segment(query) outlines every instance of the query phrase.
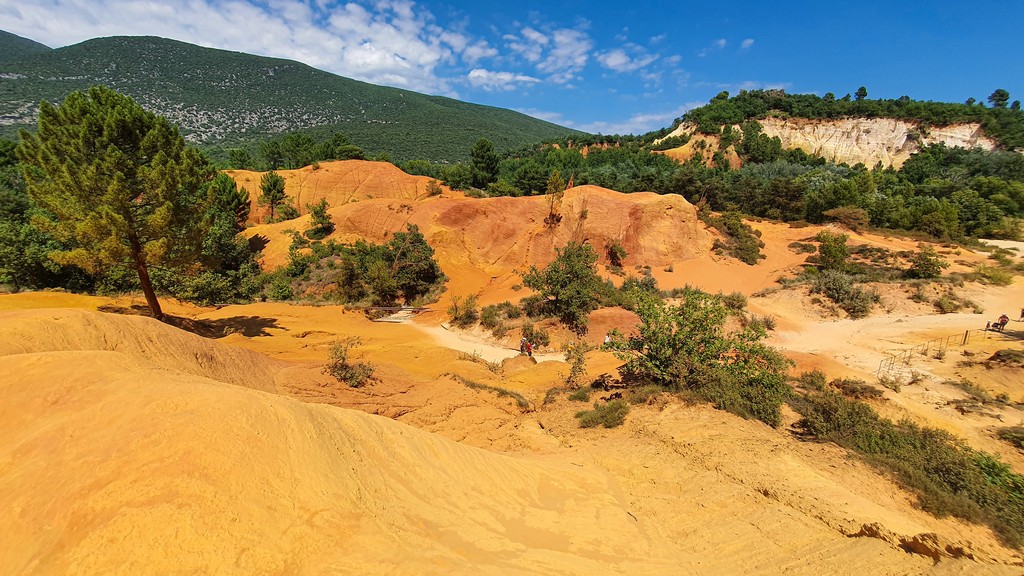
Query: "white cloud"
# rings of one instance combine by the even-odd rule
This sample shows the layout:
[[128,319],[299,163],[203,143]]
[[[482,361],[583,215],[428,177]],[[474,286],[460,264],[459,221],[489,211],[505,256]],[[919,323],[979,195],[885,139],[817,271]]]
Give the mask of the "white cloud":
[[587,64],[593,43],[588,34],[582,31],[573,29],[559,29],[552,32],[553,46],[547,55],[537,66],[537,70],[550,75],[549,79],[557,83],[564,84],[576,79],[577,75]]
[[603,66],[616,72],[632,72],[648,65],[658,59],[658,55],[649,54],[641,47],[629,44],[623,47],[617,48],[598,54],[597,59]]
[[478,68],[472,70],[467,74],[467,78],[470,84],[475,87],[490,91],[497,90],[511,90],[522,84],[534,84],[541,81],[537,78],[506,71],[491,71],[484,69]]
[[568,127],[572,127],[574,123],[572,121],[565,119],[563,113],[546,111],[534,109],[514,109],[518,112],[543,120]]
[[720,38],[715,40],[707,47],[698,52],[698,57],[704,57],[713,52],[718,51],[724,49],[727,45],[727,40],[723,38]]
[[685,112],[705,104],[704,102],[689,102],[677,108],[669,111],[636,114],[625,120],[614,122],[599,121],[580,125],[576,128],[590,133],[613,134],[641,134],[669,126],[676,118],[682,116]]
[[747,49],[754,45],[754,39],[749,38],[742,40],[741,47],[743,49]]
[[480,60],[484,58],[492,58],[498,55],[498,50],[488,45],[486,41],[480,40],[466,47],[462,52],[462,56],[463,60],[471,64],[475,64]]
[[792,82],[765,82],[754,80],[747,80],[734,83],[710,82],[701,82],[696,84],[696,86],[709,86],[718,89],[733,92],[737,92],[741,90],[771,90],[776,89],[789,90],[792,86]]
[[527,61],[532,63],[537,62],[541,59],[544,48],[551,40],[545,35],[529,27],[525,27],[520,32],[522,36],[517,36],[513,34],[506,34],[503,38],[507,41],[506,46],[523,57]]

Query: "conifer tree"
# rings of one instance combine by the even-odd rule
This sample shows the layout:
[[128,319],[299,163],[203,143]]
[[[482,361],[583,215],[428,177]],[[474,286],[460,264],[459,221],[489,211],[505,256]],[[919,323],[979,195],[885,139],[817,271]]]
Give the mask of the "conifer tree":
[[261,192],[259,199],[260,205],[270,206],[269,222],[273,222],[274,218],[275,208],[283,203],[285,199],[285,183],[283,178],[275,171],[271,171],[263,175],[260,182]]
[[29,196],[48,215],[37,217],[33,223],[72,248],[50,252],[50,258],[61,264],[75,265],[94,273],[116,266],[125,266],[136,272],[150,310],[157,319],[164,318],[148,272],[152,266],[184,269],[198,260],[205,232],[207,203],[206,186],[216,172],[201,153],[187,146],[176,128],[167,119],[146,111],[130,98],[100,85],[83,92],[72,92],[60,106],[41,102],[37,134],[21,130],[18,151]]

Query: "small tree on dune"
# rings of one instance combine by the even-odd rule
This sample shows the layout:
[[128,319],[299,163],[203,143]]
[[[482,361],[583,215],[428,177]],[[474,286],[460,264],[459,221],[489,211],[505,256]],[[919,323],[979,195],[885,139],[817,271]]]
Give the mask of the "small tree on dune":
[[541,271],[532,265],[528,272],[522,276],[524,285],[538,292],[541,300],[540,305],[542,312],[555,316],[577,333],[582,334],[587,331],[587,318],[590,312],[597,309],[602,282],[596,271],[597,255],[589,245],[570,242],[563,248],[555,250],[557,254],[554,261]]
[[283,178],[276,172],[272,170],[262,176],[260,184],[261,192],[259,199],[259,205],[270,207],[269,221],[274,221],[275,209],[283,203],[285,199],[285,183]]
[[305,233],[307,237],[314,240],[320,240],[331,234],[334,230],[335,226],[331,217],[327,211],[329,207],[327,200],[323,197],[318,203],[306,205],[310,215],[310,226]]
[[847,245],[848,235],[823,231],[817,235],[816,239],[820,242],[819,251],[820,264],[824,270],[828,270],[845,271],[847,267],[847,261],[849,257],[849,249]]

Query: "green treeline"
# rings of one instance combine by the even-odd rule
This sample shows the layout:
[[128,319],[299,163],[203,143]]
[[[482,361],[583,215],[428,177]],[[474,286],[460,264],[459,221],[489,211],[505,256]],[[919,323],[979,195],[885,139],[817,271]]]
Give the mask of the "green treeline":
[[911,100],[907,95],[896,99],[866,99],[867,91],[863,87],[852,97],[848,94],[840,98],[829,92],[822,97],[812,94],[788,94],[781,90],[765,90],[743,91],[730,99],[728,92],[721,92],[706,105],[688,112],[674,123],[673,128],[683,121],[695,124],[700,132],[707,134],[719,134],[723,125],[735,125],[751,119],[760,119],[772,115],[787,117],[814,119],[863,118],[893,118],[920,122],[923,126],[943,126],[956,123],[976,122],[981,124],[986,134],[1010,149],[1024,147],[1024,115],[1020,112],[1020,101],[1008,102],[1010,94],[999,88],[988,98],[991,108],[971,98],[963,104]]

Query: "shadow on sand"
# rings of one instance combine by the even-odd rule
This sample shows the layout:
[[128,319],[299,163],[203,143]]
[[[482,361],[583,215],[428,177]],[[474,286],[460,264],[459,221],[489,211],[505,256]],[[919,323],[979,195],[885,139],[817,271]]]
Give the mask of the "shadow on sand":
[[[237,333],[249,338],[270,335],[269,329],[288,330],[278,325],[277,318],[254,316],[237,316],[220,319],[195,319],[166,314],[164,318],[165,323],[206,338],[216,339]],[[127,315],[135,315],[153,317],[147,306],[137,304],[129,306],[105,305],[98,307],[99,312]]]

